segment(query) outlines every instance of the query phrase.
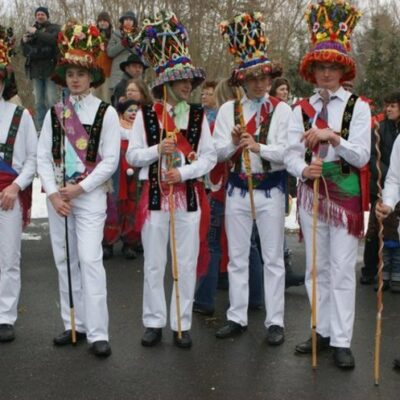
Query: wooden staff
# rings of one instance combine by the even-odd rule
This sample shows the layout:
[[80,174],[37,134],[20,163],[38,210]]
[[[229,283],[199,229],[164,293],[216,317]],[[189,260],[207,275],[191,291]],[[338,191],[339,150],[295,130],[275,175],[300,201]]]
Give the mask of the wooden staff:
[[311,269],[312,279],[312,298],[311,303],[312,313],[311,317],[312,331],[312,368],[316,370],[317,364],[317,333],[316,329],[317,323],[317,228],[318,218],[319,196],[319,187],[320,179],[315,177],[313,184],[313,214],[312,237],[312,265]]
[[[66,216],[64,217],[65,227],[65,245],[66,259],[67,269],[68,285],[68,289],[70,312],[71,332],[72,340],[72,344],[76,345],[76,333],[75,316],[73,296],[72,288],[71,269],[70,260],[69,245],[68,222],[68,217]],[[65,163],[66,155],[66,141],[65,118],[65,93],[63,89],[62,94],[62,119],[63,139],[62,143],[63,147],[63,152],[62,150],[63,158],[63,186],[66,187],[66,167]]]
[[[250,156],[250,152],[247,148],[243,150],[243,157],[248,186],[248,189],[250,201],[251,213],[253,221],[256,221],[256,214],[254,202],[254,193],[252,175],[251,163]],[[242,132],[244,132],[246,128],[241,100],[241,96],[239,88],[236,88],[236,93],[239,109],[239,114],[240,124]]]
[[[179,273],[176,247],[175,226],[175,210],[173,184],[170,184],[168,197],[169,201],[170,227],[170,243],[172,263],[172,270],[175,292],[176,309],[177,319],[177,328],[178,338],[182,339],[181,315],[180,304],[179,277]],[[174,139],[176,142],[176,135],[175,131],[169,131],[168,128],[166,109],[167,103],[167,94],[166,85],[164,85],[163,90],[164,97],[163,104],[162,124],[166,132],[166,137]],[[169,171],[172,167],[173,159],[171,155],[167,155],[167,167]],[[159,163],[161,166],[161,159]]]
[[[376,328],[375,337],[374,367],[374,378],[375,386],[379,386],[380,372],[380,361],[381,339],[382,314],[383,312],[383,241],[383,222],[381,218],[377,218],[378,224],[378,241],[379,245],[378,250],[378,268],[377,273],[378,279],[377,302]],[[377,121],[374,130],[376,141],[375,145],[376,153],[376,166],[378,177],[377,175],[378,202],[382,202],[382,186],[381,182],[382,178],[382,173],[380,165],[381,160],[380,141],[379,123]]]

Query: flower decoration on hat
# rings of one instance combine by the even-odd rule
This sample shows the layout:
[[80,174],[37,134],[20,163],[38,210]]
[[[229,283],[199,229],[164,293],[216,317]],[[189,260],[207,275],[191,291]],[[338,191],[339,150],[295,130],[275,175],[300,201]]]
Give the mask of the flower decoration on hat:
[[354,79],[356,72],[355,61],[347,54],[351,49],[351,35],[362,14],[358,9],[347,1],[343,0],[320,0],[317,4],[312,3],[308,7],[305,14],[305,19],[308,26],[311,40],[311,51],[303,58],[300,68],[300,72],[305,79],[314,83],[314,77],[312,71],[312,66],[314,62],[331,63],[337,63],[343,65],[345,70],[343,81]]
[[155,70],[156,78],[152,85],[153,92],[160,92],[160,87],[167,82],[188,79],[192,80],[192,84],[193,88],[199,85],[205,78],[205,74],[203,70],[194,66],[191,59],[189,51],[189,39],[187,31],[183,24],[179,21],[175,14],[171,12],[161,12],[153,17],[146,18],[143,22],[141,31],[136,40],[140,43],[141,51],[147,60]]
[[102,35],[96,25],[92,24],[86,25],[77,24],[73,25],[65,25],[58,35],[58,47],[61,53],[61,57],[56,67],[53,79],[55,82],[66,87],[65,78],[65,73],[68,66],[76,66],[85,68],[89,70],[93,77],[92,86],[96,87],[100,85],[104,82],[104,74],[102,70],[97,64],[97,58],[101,50],[104,50],[104,43]]
[[235,64],[238,66],[233,70],[232,78],[234,83],[240,83],[249,77],[272,73],[273,66],[267,55],[267,49],[269,42],[265,32],[265,26],[263,20],[263,15],[260,12],[244,13],[237,15],[230,21],[222,21],[219,26],[221,35],[228,46],[228,51],[233,55]]
[[3,94],[4,99],[8,100],[12,97],[17,94],[17,89],[15,80],[15,76],[11,64],[11,59],[15,54],[15,49],[14,51],[16,41],[12,27],[6,28],[0,25],[0,78],[4,83]]

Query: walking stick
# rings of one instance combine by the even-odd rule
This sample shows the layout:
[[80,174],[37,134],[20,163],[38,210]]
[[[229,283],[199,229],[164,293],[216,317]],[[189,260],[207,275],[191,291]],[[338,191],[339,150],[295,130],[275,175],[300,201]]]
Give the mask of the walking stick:
[[[175,226],[175,209],[173,188],[173,184],[170,184],[168,197],[169,201],[170,227],[170,243],[172,263],[172,270],[175,292],[176,309],[177,319],[177,328],[178,338],[181,339],[182,337],[181,317],[180,302],[179,279],[179,273],[176,247]],[[176,142],[176,131],[168,131],[167,114],[166,116],[167,95],[166,86],[164,86],[163,92],[164,96],[162,120],[163,127],[166,131],[166,137],[174,139]],[[167,167],[169,171],[172,167],[172,155],[167,155]],[[161,159],[159,162],[159,166],[161,169]]]
[[[380,372],[380,361],[381,339],[382,314],[383,312],[383,241],[383,222],[381,218],[377,218],[378,224],[378,241],[379,245],[378,250],[378,266],[377,273],[378,279],[377,302],[376,328],[375,337],[374,366],[374,378],[375,386],[379,386]],[[382,178],[382,173],[380,165],[381,160],[380,141],[379,124],[377,121],[374,132],[376,140],[375,148],[376,150],[376,167],[378,175],[377,178],[378,198],[378,202],[382,202],[382,186],[381,182]]]
[[[70,312],[71,329],[72,339],[72,344],[76,345],[76,336],[75,315],[73,298],[72,287],[71,270],[69,248],[68,222],[68,217],[66,216],[64,217],[65,225],[65,243],[66,259],[67,267],[68,285],[68,289]],[[66,187],[66,168],[65,164],[66,154],[66,141],[65,118],[65,94],[63,89],[62,94],[62,120],[63,138],[62,142],[63,150],[62,152],[63,156],[63,186]]]
[[317,256],[317,226],[318,218],[319,196],[319,188],[320,178],[315,178],[313,184],[313,214],[312,237],[312,267],[311,271],[312,277],[312,298],[311,303],[312,313],[311,317],[312,333],[312,368],[316,370],[317,364],[317,334],[316,330],[317,320]]
[[[254,202],[254,195],[252,175],[250,155],[249,149],[243,149],[243,157],[248,186],[248,189],[250,201],[251,213],[253,221],[256,221],[256,214]],[[239,114],[241,130],[244,131],[246,127],[245,124],[243,110],[241,102],[241,97],[239,88],[236,88],[236,95],[238,103],[239,109]]]

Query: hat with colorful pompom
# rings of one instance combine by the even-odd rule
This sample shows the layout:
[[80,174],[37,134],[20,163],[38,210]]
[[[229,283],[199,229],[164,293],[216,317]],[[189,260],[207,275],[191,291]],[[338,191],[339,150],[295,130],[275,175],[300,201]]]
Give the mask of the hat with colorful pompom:
[[141,31],[137,39],[139,41],[141,50],[145,57],[156,73],[156,78],[151,86],[153,92],[157,98],[162,96],[162,86],[166,83],[181,80],[191,79],[193,89],[202,83],[205,78],[205,72],[200,68],[194,67],[189,51],[189,38],[185,27],[178,19],[174,13],[162,11],[153,17],[146,18],[143,22]]
[[255,12],[249,13],[245,12],[234,17],[233,20],[228,20],[221,22],[219,26],[220,32],[228,46],[228,50],[234,57],[234,61],[236,65],[232,73],[232,82],[236,84],[240,84],[248,78],[261,75],[270,75],[274,77],[280,76],[282,71],[279,66],[272,63],[268,57],[267,52],[267,48],[269,42],[265,33],[265,26],[263,20],[263,15],[259,12]]
[[344,69],[343,81],[353,80],[356,74],[356,67],[355,62],[352,57],[348,54],[351,49],[351,35],[362,14],[358,9],[347,1],[343,0],[320,0],[317,4],[312,3],[308,7],[305,14],[305,19],[308,25],[311,41],[311,49],[302,60],[300,67],[300,73],[304,79],[315,84],[314,74],[312,68],[314,63],[334,63],[342,65]]
[[61,86],[66,87],[66,70],[72,66],[85,68],[91,73],[92,77],[91,87],[99,87],[105,80],[104,73],[102,69],[96,61],[100,51],[104,50],[104,43],[100,32],[94,23],[88,25],[74,24],[76,25],[67,24],[58,35],[58,45],[61,55],[60,59],[56,66],[52,79]]

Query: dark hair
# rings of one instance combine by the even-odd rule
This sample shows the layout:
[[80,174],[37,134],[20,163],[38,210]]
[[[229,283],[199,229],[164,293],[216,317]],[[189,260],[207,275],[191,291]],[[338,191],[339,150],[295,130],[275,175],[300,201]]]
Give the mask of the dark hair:
[[400,91],[396,91],[387,95],[384,99],[384,103],[387,104],[398,103],[400,107]]
[[132,83],[134,83],[140,91],[142,99],[140,102],[141,105],[149,105],[153,103],[153,99],[149,90],[146,84],[142,79],[136,78],[135,79],[131,79],[127,81],[126,89],[125,92],[125,96],[129,85]]
[[131,105],[135,105],[140,106],[139,102],[138,102],[134,100],[125,100],[125,101],[117,103],[116,108],[117,111],[120,115],[124,113]]
[[218,83],[217,81],[205,81],[202,86],[202,90],[203,89],[211,88],[215,90],[216,87]]
[[290,86],[289,82],[286,78],[280,77],[279,78],[275,78],[272,83],[271,89],[269,94],[272,96],[276,96],[277,89],[281,86],[285,84],[290,92]]

